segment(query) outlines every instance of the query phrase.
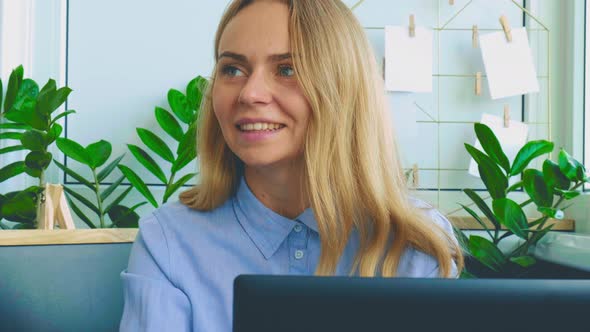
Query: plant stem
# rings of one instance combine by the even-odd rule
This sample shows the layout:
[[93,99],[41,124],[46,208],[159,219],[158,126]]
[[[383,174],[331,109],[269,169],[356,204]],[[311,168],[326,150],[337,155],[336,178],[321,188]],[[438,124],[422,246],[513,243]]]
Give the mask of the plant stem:
[[103,209],[102,206],[102,200],[100,196],[100,183],[99,183],[95,169],[92,169],[95,185],[95,193],[99,212],[100,228],[105,228],[104,215]]
[[38,228],[41,223],[41,211],[42,207],[45,203],[45,202],[44,198],[46,194],[45,181],[45,171],[46,170],[42,169],[40,174],[39,181],[39,187],[42,188],[42,189],[39,195],[38,193],[37,202],[37,208],[35,224],[35,228]]
[[173,183],[175,175],[175,173],[172,173],[170,178],[167,184],[166,185],[165,196],[163,200],[162,204],[166,203],[169,197],[166,197],[166,193],[167,193],[170,187]]
[[[563,196],[559,198],[559,199],[552,208],[557,209],[561,203],[566,199]],[[575,186],[571,188],[571,190],[575,190],[581,186],[586,182],[584,181],[580,181],[578,184],[577,182]],[[540,223],[536,229],[537,230],[541,230],[549,218],[547,218],[542,222]]]
[[529,199],[520,204],[521,209],[522,208],[529,204],[533,202],[533,200],[531,199]]

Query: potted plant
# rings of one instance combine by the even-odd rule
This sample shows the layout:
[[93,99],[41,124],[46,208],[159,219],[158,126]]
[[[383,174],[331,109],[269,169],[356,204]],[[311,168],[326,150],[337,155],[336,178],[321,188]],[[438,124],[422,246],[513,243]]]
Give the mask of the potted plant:
[[[536,263],[536,259],[530,254],[530,250],[554,225],[546,225],[549,219],[562,219],[564,215],[564,203],[580,195],[580,190],[589,180],[583,165],[572,157],[564,150],[560,149],[557,162],[545,158],[541,170],[527,167],[533,159],[552,152],[555,144],[545,140],[530,141],[521,148],[511,164],[492,130],[484,124],[477,122],[474,126],[476,135],[484,151],[465,143],[465,148],[477,164],[481,179],[492,201],[490,207],[475,190],[467,189],[463,190],[473,203],[490,222],[492,226],[488,226],[476,211],[465,205],[461,205],[465,211],[475,219],[485,230],[487,237],[472,235],[468,236],[461,230],[455,230],[460,243],[466,252],[469,269],[464,272],[463,277],[520,277],[526,275],[530,267]],[[517,247],[507,252],[500,250],[499,246],[502,241],[513,236],[518,237],[520,241]],[[529,221],[523,209],[531,203],[541,215]],[[518,203],[514,198],[515,191],[525,191],[527,199]],[[510,178],[518,178],[517,182],[509,186]]]

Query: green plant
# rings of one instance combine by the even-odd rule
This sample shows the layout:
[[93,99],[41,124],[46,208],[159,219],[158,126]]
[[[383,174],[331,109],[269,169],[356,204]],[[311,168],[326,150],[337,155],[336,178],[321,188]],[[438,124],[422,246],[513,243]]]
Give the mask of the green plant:
[[107,199],[121,184],[126,176],[121,176],[104,190],[101,189],[101,182],[107,178],[119,164],[124,154],[102,167],[110,158],[112,151],[112,144],[106,141],[100,140],[84,147],[72,140],[65,138],[57,138],[57,147],[68,157],[88,167],[92,174],[92,179],[88,180],[71,169],[55,160],[54,163],[67,174],[92,191],[94,195],[96,204],[92,202],[79,193],[65,185],[64,190],[68,197],[70,206],[76,215],[91,228],[98,228],[85,213],[74,203],[73,198],[84,205],[98,216],[100,229],[107,227],[104,216],[108,215],[111,221],[110,227],[138,227],[139,215],[134,211],[139,207],[147,203],[145,202],[139,203],[130,208],[119,204],[134,187],[130,186],[107,205],[105,204]]
[[[564,214],[562,204],[566,201],[577,197],[580,193],[579,188],[589,181],[583,165],[571,157],[564,149],[560,150],[557,163],[547,159],[543,162],[542,171],[527,167],[533,159],[553,151],[554,143],[544,140],[530,141],[520,149],[511,165],[492,130],[484,124],[476,123],[474,129],[484,151],[465,143],[465,148],[478,165],[479,174],[492,200],[491,209],[477,192],[471,189],[463,189],[465,193],[491,223],[493,228],[489,227],[477,213],[466,205],[461,205],[486,231],[490,239],[476,235],[466,236],[462,231],[456,230],[460,242],[468,254],[493,274],[512,273],[523,270],[537,262],[529,253],[529,249],[534,245],[548,232],[552,229],[553,225],[545,226],[549,218],[562,219]],[[511,236],[517,236],[523,242],[506,254],[499,249],[499,242]],[[522,208],[533,203],[541,216],[530,222]],[[529,198],[519,203],[508,196],[522,188]],[[513,176],[520,180],[512,185],[508,183]],[[501,234],[502,225],[508,229],[505,233]],[[468,277],[471,275],[468,270],[464,275]]]
[[[36,228],[39,204],[44,201],[45,177],[45,172],[52,160],[52,154],[47,150],[61,134],[63,128],[56,122],[61,118],[76,111],[69,110],[54,116],[54,112],[64,103],[71,91],[67,86],[57,89],[55,81],[51,79],[39,91],[39,85],[32,79],[23,79],[24,67],[20,66],[13,70],[9,78],[4,105],[0,118],[0,139],[19,141],[14,145],[0,149],[0,154],[24,150],[29,150],[24,161],[18,161],[5,166],[0,169],[0,183],[23,173],[39,179],[39,185],[30,187],[20,191],[10,192],[4,195],[0,194],[0,218],[19,223],[13,228]],[[0,106],[2,103],[2,83],[0,79]]]
[[[169,178],[164,172],[152,155],[138,145],[128,144],[129,149],[136,160],[165,186],[165,192],[162,200],[162,204],[167,202],[171,195],[196,175],[196,173],[189,173],[175,181],[176,174],[196,158],[196,125],[198,121],[201,100],[208,83],[205,78],[199,76],[189,82],[186,88],[186,95],[175,89],[168,90],[167,98],[173,113],[159,107],[155,107],[155,117],[160,127],[178,143],[175,154],[163,140],[150,130],[143,128],[137,128],[137,133],[142,142],[156,155],[170,165]],[[155,197],[140,176],[126,165],[118,165],[120,169],[129,181],[154,207],[158,207]],[[188,128],[184,131],[182,123]]]

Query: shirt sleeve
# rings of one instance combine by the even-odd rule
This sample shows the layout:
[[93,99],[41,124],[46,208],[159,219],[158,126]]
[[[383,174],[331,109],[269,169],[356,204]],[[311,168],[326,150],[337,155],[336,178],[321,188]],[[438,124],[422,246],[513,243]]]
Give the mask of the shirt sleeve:
[[140,229],[132,247],[127,269],[121,272],[124,297],[124,307],[119,331],[191,331],[191,306],[187,295],[171,282],[171,264],[169,251],[165,235],[155,216],[151,215],[140,221]]

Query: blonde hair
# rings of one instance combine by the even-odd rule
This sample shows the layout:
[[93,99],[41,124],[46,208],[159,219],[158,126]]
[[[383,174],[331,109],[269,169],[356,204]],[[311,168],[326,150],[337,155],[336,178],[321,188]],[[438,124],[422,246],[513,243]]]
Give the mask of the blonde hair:
[[[387,115],[383,85],[371,47],[362,28],[350,10],[339,0],[286,0],[290,11],[289,34],[294,67],[301,87],[312,109],[304,146],[304,189],[317,221],[321,242],[321,254],[316,271],[316,275],[333,275],[353,229],[357,228],[360,238],[360,246],[351,273],[363,276],[395,276],[402,254],[406,248],[412,247],[434,257],[438,262],[440,276],[451,276],[453,259],[459,271],[464,267],[461,251],[452,237],[434,223],[424,211],[410,202],[405,180]],[[191,208],[205,211],[215,209],[235,194],[243,169],[242,163],[226,144],[213,111],[211,91],[216,79],[214,74],[203,102],[202,119],[198,133],[198,146],[200,165],[200,184],[180,194],[180,201]],[[234,0],[223,15],[215,39],[215,60],[221,36],[227,24],[242,9],[253,2],[252,0]]]

